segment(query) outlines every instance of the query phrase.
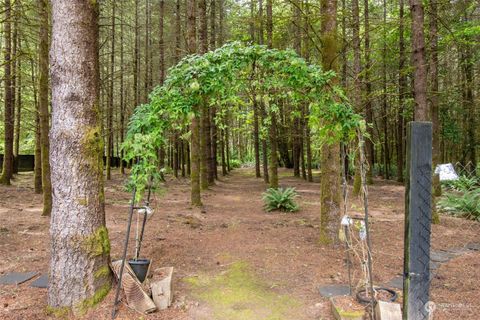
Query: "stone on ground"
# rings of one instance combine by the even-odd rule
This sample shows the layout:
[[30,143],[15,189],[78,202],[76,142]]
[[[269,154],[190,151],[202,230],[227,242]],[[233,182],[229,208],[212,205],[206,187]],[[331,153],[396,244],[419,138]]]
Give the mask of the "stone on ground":
[[39,273],[35,272],[27,272],[23,273],[17,272],[10,272],[12,273],[8,273],[0,278],[0,285],[18,285],[23,283],[31,279]]
[[48,275],[46,274],[44,274],[42,275],[30,284],[30,287],[41,288],[48,288]]
[[332,297],[350,295],[350,289],[348,285],[327,285],[325,286],[321,286],[319,289],[320,294],[324,297]]

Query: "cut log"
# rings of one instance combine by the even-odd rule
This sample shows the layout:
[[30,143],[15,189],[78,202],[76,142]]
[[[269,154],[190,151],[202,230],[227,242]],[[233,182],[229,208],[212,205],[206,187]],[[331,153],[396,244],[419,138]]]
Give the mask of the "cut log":
[[339,296],[330,298],[331,303],[332,307],[332,312],[336,320],[363,320],[365,313],[365,308],[350,296]]
[[159,280],[155,280],[151,285],[152,293],[153,300],[156,306],[159,310],[163,310],[167,308],[171,305],[173,298],[172,287],[172,283],[173,267],[166,267],[155,270],[155,274],[160,274]]
[[[127,305],[131,308],[141,313],[147,314],[155,311],[156,307],[154,303],[147,293],[142,287],[142,284],[138,280],[135,274],[131,268],[128,263],[125,263],[125,269],[122,278],[122,287],[124,290],[127,301]],[[111,263],[112,268],[118,280],[120,271],[122,260],[118,260]]]
[[399,304],[395,303],[388,302],[382,301],[378,301],[375,309],[376,317],[377,320],[402,320],[402,314],[401,309]]

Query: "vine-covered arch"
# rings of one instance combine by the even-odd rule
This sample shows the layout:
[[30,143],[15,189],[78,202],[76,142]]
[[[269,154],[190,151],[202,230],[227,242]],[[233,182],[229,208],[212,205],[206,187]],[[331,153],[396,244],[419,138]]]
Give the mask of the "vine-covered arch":
[[[319,65],[310,64],[291,50],[278,50],[259,45],[246,46],[238,42],[234,42],[202,55],[189,55],[169,70],[167,79],[151,93],[149,103],[137,107],[131,119],[124,147],[126,161],[137,159],[132,171],[132,183],[137,187],[138,195],[143,190],[150,176],[157,174],[158,149],[166,144],[166,137],[170,131],[187,132],[182,135],[182,139],[192,139],[191,133],[187,130],[193,119],[200,117],[201,113],[215,106],[216,111],[215,122],[219,128],[225,127],[225,119],[229,113],[240,110],[245,103],[244,97],[248,96],[261,105],[265,113],[262,125],[268,129],[279,110],[280,103],[307,108],[308,112],[307,121],[312,129],[311,135],[320,144],[352,139],[360,122],[361,117],[355,113],[348,103],[341,90],[333,81],[335,74],[331,71],[323,71]],[[303,117],[302,113],[294,111],[289,115],[293,117]],[[261,132],[262,136],[267,136],[267,132]]]

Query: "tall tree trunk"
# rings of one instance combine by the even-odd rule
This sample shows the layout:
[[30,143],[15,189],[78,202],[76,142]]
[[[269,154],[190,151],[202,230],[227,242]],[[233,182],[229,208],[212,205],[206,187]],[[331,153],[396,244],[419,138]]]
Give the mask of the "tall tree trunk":
[[[278,188],[278,158],[277,151],[278,147],[277,134],[277,123],[276,116],[275,112],[270,112],[271,124],[269,130],[270,149],[269,166],[269,184],[270,188]],[[272,0],[267,0],[266,5],[266,22],[267,44],[268,48],[273,48],[273,7]]]
[[219,25],[218,38],[218,42],[219,46],[223,46],[223,45],[225,42],[225,9],[224,0],[218,0],[219,8],[219,20],[218,27]]
[[[300,166],[302,147],[303,142],[302,139],[302,121],[300,117],[296,117],[293,121],[292,134],[292,154],[294,170],[294,176],[300,177]],[[301,2],[296,0],[293,4],[293,22],[294,32],[293,47],[295,51],[298,55],[302,55],[301,48],[301,41],[302,37],[301,26]],[[301,110],[299,110],[301,114]]]
[[273,0],[267,0],[266,5],[266,26],[267,40],[267,44],[268,48],[273,48]]
[[[320,161],[322,170],[321,179],[321,210],[320,241],[324,243],[335,242],[338,236],[338,230],[340,219],[341,209],[340,166],[340,146],[335,142],[334,144],[325,144],[321,150],[321,157]],[[336,60],[337,54],[337,37],[336,33],[337,29],[336,23],[337,7],[337,0],[321,0],[322,23],[321,30],[322,43],[324,44],[322,55],[322,65],[324,70],[329,70],[338,71]]]
[[227,170],[226,156],[225,143],[225,131],[223,128],[221,131],[221,141],[220,139],[221,146],[220,144],[221,152],[221,156],[222,174],[223,176],[227,175],[228,171]]
[[[310,127],[309,121],[310,115],[309,107],[307,104],[305,107],[305,119],[304,117],[305,124],[305,128],[304,132],[305,136],[306,159],[307,181],[309,182],[313,182],[312,165],[312,152],[311,148]],[[310,6],[308,0],[305,0],[304,6],[305,10],[304,21],[304,42],[303,40],[304,56],[306,61],[310,61],[310,23],[309,19],[310,13]]]
[[414,88],[414,98],[415,102],[414,117],[415,121],[429,121],[429,114],[428,110],[426,89],[427,87],[427,75],[425,53],[424,22],[424,8],[421,0],[409,0],[412,20],[412,36],[413,56],[414,78],[413,76]]
[[42,194],[42,171],[41,148],[40,123],[39,112],[39,106],[37,98],[37,84],[35,74],[35,63],[34,58],[31,58],[31,76],[33,92],[33,96],[35,109],[35,139],[34,162],[34,189],[36,194]]
[[[261,141],[262,149],[263,176],[264,182],[268,184],[269,182],[268,156],[268,150],[267,141],[266,137],[262,137]],[[259,0],[258,4],[259,8],[258,10],[259,28],[259,44],[262,45],[264,44],[264,25],[263,4],[263,0]],[[261,118],[260,117],[262,126],[266,117],[265,107],[262,99],[260,99],[259,106]]]
[[[125,123],[125,115],[126,111],[125,108],[124,85],[124,44],[123,46],[124,40],[124,4],[125,3],[121,2],[120,9],[120,44],[121,42],[120,49],[120,143],[123,143],[124,139]],[[120,170],[122,175],[125,174],[124,161],[123,162],[124,152],[123,147],[120,152]]]
[[110,67],[109,98],[109,104],[107,108],[107,129],[106,136],[107,134],[106,163],[106,179],[109,180],[111,179],[111,166],[113,146],[113,122],[114,100],[114,95],[115,61],[115,32],[116,22],[115,24],[116,14],[115,16],[116,6],[115,1],[112,1],[111,31],[111,37]]
[[42,176],[43,198],[43,211],[42,215],[49,216],[52,210],[52,189],[50,167],[50,160],[49,158],[50,150],[49,131],[50,131],[49,120],[49,44],[48,4],[46,0],[38,0],[38,4],[40,20],[41,22],[39,28],[40,41],[39,46],[39,75],[38,79],[39,83],[39,110],[41,137]]
[[[440,146],[439,141],[440,131],[439,124],[440,126],[439,115],[439,100],[438,95],[439,91],[438,72],[438,10],[436,1],[430,1],[429,4],[430,8],[429,31],[430,42],[429,55],[430,53],[429,62],[429,78],[430,90],[429,98],[433,131],[432,140],[432,164],[434,169],[440,162]],[[438,173],[433,176],[433,196],[441,196],[441,187]]]
[[[461,45],[460,51],[461,53],[461,68],[463,75],[463,88],[462,97],[464,101],[464,105],[466,117],[464,125],[466,130],[463,146],[464,151],[461,159],[467,166],[469,171],[474,171],[477,166],[476,151],[477,144],[476,133],[478,130],[476,123],[476,119],[474,91],[474,76],[475,60],[470,43],[466,43]],[[464,18],[463,16],[464,23],[469,23],[468,9],[464,8]],[[468,5],[469,1],[464,4]]]
[[[356,112],[360,112],[362,105],[362,99],[360,98],[362,94],[361,71],[361,63],[360,52],[361,48],[360,41],[360,25],[359,0],[352,0],[352,12],[353,16],[352,33],[353,55],[354,56],[353,69],[354,82],[353,95],[354,107]],[[359,195],[362,183],[361,178],[359,157],[357,154],[355,161],[356,162],[355,169],[354,181],[353,186],[353,195],[357,196]]]
[[263,0],[258,0],[258,19],[259,23],[258,34],[258,43],[261,45],[265,44],[264,43],[264,27],[263,4]]
[[367,127],[367,133],[369,134],[369,138],[365,142],[366,160],[368,164],[368,169],[366,177],[367,179],[367,184],[373,184],[372,174],[374,165],[374,147],[372,139],[373,139],[373,110],[371,98],[372,88],[372,84],[370,80],[371,67],[370,50],[370,45],[369,0],[364,0],[364,45],[365,69],[364,73],[365,93],[365,112],[366,120],[369,125]]
[[52,114],[51,147],[53,198],[53,206],[50,231],[51,239],[51,253],[48,295],[48,303],[51,308],[72,308],[75,314],[81,314],[104,298],[111,288],[111,276],[109,266],[110,243],[105,223],[103,177],[103,146],[101,134],[101,122],[99,114],[99,67],[98,20],[99,12],[97,2],[76,0],[68,1],[52,0],[52,12],[53,18],[51,58],[52,92]]
[[[191,167],[191,204],[194,206],[202,206],[200,190],[200,159],[201,155],[200,140],[200,113],[199,106],[195,106],[195,115],[192,120],[191,125]],[[188,49],[190,54],[194,54],[197,50],[196,39],[196,0],[188,0],[188,5],[187,9],[188,17]]]
[[269,129],[270,147],[269,178],[269,184],[270,188],[275,188],[275,189],[279,187],[278,174],[278,166],[277,143],[277,130],[276,125],[277,123],[276,118],[276,114],[273,110],[270,114],[271,120],[271,124]]
[[13,89],[12,86],[12,73],[11,66],[12,68],[11,49],[11,23],[12,19],[11,8],[11,4],[10,0],[5,0],[4,9],[5,7],[4,34],[5,47],[4,50],[4,86],[5,90],[4,101],[4,155],[2,173],[0,180],[0,184],[10,185],[10,181],[13,175],[13,149],[14,121]]
[[11,72],[11,79],[12,111],[12,116],[11,114],[12,122],[12,173],[17,173],[15,168],[16,160],[14,148],[15,140],[15,128],[16,108],[17,104],[16,100],[17,82],[17,68],[19,57],[18,42],[19,38],[18,33],[18,18],[19,14],[18,9],[18,1],[14,1],[12,11],[12,20],[13,24],[12,29],[12,50],[11,57],[12,55]]
[[148,100],[148,96],[150,89],[149,85],[150,83],[149,73],[151,61],[150,58],[150,31],[151,27],[150,22],[150,0],[146,0],[145,5],[145,55],[144,59],[145,61],[144,84],[144,90],[143,103],[146,103]]
[[399,0],[399,21],[400,19],[399,28],[399,90],[398,103],[399,103],[397,115],[397,126],[396,130],[397,142],[397,182],[404,182],[404,177],[403,173],[404,169],[404,121],[405,100],[407,93],[407,77],[405,68],[406,66],[404,31],[405,26],[404,5],[404,0]]
[[140,41],[139,36],[139,0],[135,0],[135,12],[134,14],[135,18],[134,31],[135,32],[134,39],[134,54],[133,61],[134,59],[133,68],[133,81],[134,103],[135,107],[139,105],[139,76],[140,72],[139,67],[139,45]]
[[386,32],[387,24],[387,4],[386,0],[383,0],[383,25],[384,23],[383,32],[383,37],[382,60],[382,86],[383,84],[382,93],[382,109],[383,131],[383,145],[384,155],[383,162],[384,166],[385,180],[390,178],[389,166],[390,158],[390,154],[388,142],[388,116],[387,109],[388,111],[387,90],[387,61],[386,63],[387,55],[387,30]]
[[[175,63],[179,63],[181,56],[181,37],[182,33],[181,24],[181,5],[180,0],[176,0],[175,13]],[[162,18],[162,23],[164,23],[163,20]]]
[[[201,108],[201,136],[200,140],[201,146],[201,185],[202,189],[207,189],[209,185],[214,185],[214,172],[212,171],[212,167],[211,142],[210,115],[209,105],[205,99]],[[208,26],[206,6],[206,0],[199,0],[198,4],[199,14],[199,54],[205,54],[208,50]]]
[[[215,179],[218,179],[218,165],[217,160],[218,138],[218,130],[215,119],[216,119],[217,110],[216,106],[212,106],[210,113],[211,142],[211,159],[210,163],[211,167],[211,171]],[[216,0],[211,0],[210,3],[210,49],[212,50],[216,49],[216,44],[217,40],[216,35]]]
[[21,53],[21,41],[22,40],[18,39],[19,43],[18,44],[18,51],[20,51],[17,60],[17,69],[16,76],[17,80],[16,91],[17,96],[16,99],[15,125],[14,146],[14,173],[18,173],[19,158],[19,154],[21,135],[21,123],[22,101],[22,67],[21,63],[22,61],[20,57]]
[[[251,93],[253,113],[253,125],[254,129],[253,132],[254,150],[255,168],[255,172],[256,178],[261,178],[260,161],[260,150],[259,127],[259,113],[256,92],[255,93],[256,88],[252,87]],[[255,24],[256,17],[255,10],[255,6],[256,0],[250,0],[250,40],[253,45],[255,42],[256,35]],[[251,81],[255,80],[256,73],[255,66],[255,61],[252,67]]]

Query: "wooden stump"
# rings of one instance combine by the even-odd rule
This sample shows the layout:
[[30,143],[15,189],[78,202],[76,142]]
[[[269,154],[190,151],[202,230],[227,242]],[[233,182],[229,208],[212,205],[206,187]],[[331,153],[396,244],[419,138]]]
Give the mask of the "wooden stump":
[[173,298],[172,287],[172,283],[173,267],[166,267],[155,270],[155,274],[160,274],[160,280],[151,283],[151,287],[153,300],[156,306],[159,310],[163,310],[167,308],[171,305]]

